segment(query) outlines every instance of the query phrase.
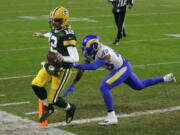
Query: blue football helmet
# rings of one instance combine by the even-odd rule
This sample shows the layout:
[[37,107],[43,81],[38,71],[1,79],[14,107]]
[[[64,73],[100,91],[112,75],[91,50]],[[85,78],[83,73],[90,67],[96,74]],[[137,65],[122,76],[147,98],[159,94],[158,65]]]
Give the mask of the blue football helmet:
[[101,43],[101,39],[96,35],[89,35],[85,37],[82,42],[82,47],[83,55],[86,57],[93,58],[93,60],[97,52],[100,47]]

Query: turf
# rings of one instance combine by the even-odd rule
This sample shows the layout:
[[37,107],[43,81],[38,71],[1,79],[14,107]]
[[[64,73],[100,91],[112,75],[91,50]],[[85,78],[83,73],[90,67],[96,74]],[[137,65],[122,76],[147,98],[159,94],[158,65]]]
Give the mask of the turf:
[[[104,44],[108,45],[120,53],[134,65],[134,72],[138,75],[140,79],[145,79],[151,77],[157,77],[162,76],[172,71],[178,80],[180,80],[180,45],[180,38],[168,36],[164,34],[180,34],[180,17],[180,0],[175,0],[171,1],[165,0],[136,0],[132,9],[128,9],[126,18],[127,38],[122,39],[120,46],[114,46],[111,44],[115,38],[116,32],[116,28],[111,11],[113,6],[105,0],[85,0],[81,1],[69,0],[55,0],[51,1],[47,0],[7,0],[5,1],[0,1],[0,39],[1,43],[0,48],[0,56],[1,60],[0,73],[0,94],[7,95],[0,98],[0,104],[25,101],[30,101],[30,104],[19,105],[4,107],[0,107],[0,110],[6,111],[22,117],[37,121],[37,115],[24,115],[28,112],[38,111],[37,100],[31,88],[31,82],[34,76],[41,67],[40,62],[44,60],[48,49],[48,43],[47,39],[40,39],[32,37],[33,32],[48,32],[49,28],[47,16],[54,7],[61,5],[69,9],[71,17],[70,23],[75,31],[78,39],[77,45],[81,60],[82,62],[81,41],[83,37],[89,34],[96,34],[100,36]],[[109,135],[167,135],[171,134],[176,135],[180,135],[180,128],[179,115],[180,111],[174,111],[174,112],[129,118],[120,119],[118,125],[106,127],[98,126],[96,122],[64,127],[57,127],[72,132],[79,135],[100,135],[104,134]],[[144,89],[141,91],[134,91],[123,84],[117,87],[112,90],[116,113],[120,114],[164,108],[180,105],[180,84],[164,83]],[[66,100],[77,104],[77,111],[75,116],[75,120],[87,118],[91,118],[101,116],[105,116],[106,112],[102,97],[99,90],[100,81],[109,73],[103,69],[99,71],[92,71],[86,72],[81,81],[76,86],[74,95],[69,94]],[[59,109],[49,118],[49,122],[52,123],[64,121],[65,115],[64,110]],[[18,76],[28,76],[11,79],[2,79],[9,77],[16,77]],[[23,16],[30,16],[34,19],[27,19]],[[145,65],[147,66],[137,66],[139,65]],[[147,64],[155,64],[153,65],[146,65]]]

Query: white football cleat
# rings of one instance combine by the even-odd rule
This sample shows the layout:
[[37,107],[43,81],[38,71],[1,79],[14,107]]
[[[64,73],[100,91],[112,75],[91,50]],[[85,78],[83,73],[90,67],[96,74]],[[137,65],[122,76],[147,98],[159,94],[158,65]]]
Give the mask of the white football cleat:
[[175,76],[174,77],[173,73],[170,73],[168,74],[163,77],[165,82],[172,82],[177,83]]
[[119,123],[118,122],[118,120],[116,116],[115,117],[115,112],[113,111],[111,112],[109,112],[107,118],[102,121],[101,121],[97,124],[102,125],[111,125]]

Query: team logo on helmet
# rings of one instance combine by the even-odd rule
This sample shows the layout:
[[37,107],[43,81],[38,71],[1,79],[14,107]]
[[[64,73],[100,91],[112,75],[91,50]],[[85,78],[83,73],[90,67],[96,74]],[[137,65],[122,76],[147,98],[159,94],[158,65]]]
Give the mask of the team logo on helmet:
[[68,10],[64,9],[66,10],[63,10],[62,14],[65,15],[67,15],[69,13]]
[[51,28],[58,30],[62,29],[62,28],[67,26],[68,24],[67,22],[69,18],[69,13],[67,9],[63,7],[59,6],[61,7],[57,7],[55,8],[51,11],[49,19],[50,19],[50,24]]
[[94,58],[97,52],[100,47],[101,43],[101,41],[99,37],[95,35],[90,35],[86,36],[83,40],[82,49],[83,51],[83,55],[86,56],[93,58]]

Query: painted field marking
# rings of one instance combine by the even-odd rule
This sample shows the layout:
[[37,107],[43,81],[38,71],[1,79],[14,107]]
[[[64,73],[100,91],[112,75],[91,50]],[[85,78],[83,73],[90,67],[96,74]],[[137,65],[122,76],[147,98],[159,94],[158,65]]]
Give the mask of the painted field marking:
[[[18,16],[18,18],[29,20],[41,20],[42,19],[46,20],[50,17],[47,15],[41,15],[39,16]],[[86,22],[96,22],[98,21],[89,18],[79,17],[72,17],[68,20],[71,22],[77,22],[81,21]]]
[[31,120],[25,119],[15,115],[2,111],[0,111],[0,134],[3,135],[76,135],[74,134],[69,132],[54,128],[48,127],[43,127],[39,126],[39,123],[37,123]]
[[[148,66],[146,67],[151,66],[165,65],[174,64],[179,64],[180,62],[180,61],[175,61],[173,62],[169,62],[155,63],[147,64],[137,65],[133,65],[134,68],[139,67],[145,67]],[[0,81],[3,80],[15,79],[19,79],[24,78],[34,77],[36,75],[25,75],[21,76],[17,76],[9,77],[4,77],[0,78]],[[102,70],[106,70],[102,68],[97,70],[96,71]],[[76,72],[75,70],[74,72]]]
[[31,101],[26,101],[24,102],[16,102],[10,103],[0,104],[0,107],[10,106],[15,105],[25,104],[29,104],[30,102]]
[[[131,43],[136,42],[149,42],[150,40],[150,42],[154,41],[158,41],[171,40],[175,40],[180,39],[180,38],[174,37],[176,38],[163,38],[155,39],[141,40],[136,40],[122,41],[125,43],[130,43],[133,42]],[[42,47],[28,48],[14,49],[8,49],[0,50],[0,52],[12,52],[21,51],[32,50],[43,49],[47,49],[48,47],[47,45],[46,47]],[[113,43],[106,43],[110,45]]]
[[[156,39],[142,40],[135,40],[123,41],[121,41],[125,43],[138,42],[146,42],[159,41],[171,40],[175,40],[180,39],[180,38],[158,38],[160,39]],[[108,43],[111,44],[113,43]]]
[[[168,22],[164,23],[158,23],[144,24],[129,24],[125,26],[127,27],[146,27],[153,26],[168,25],[179,25],[180,23],[180,22]],[[96,26],[90,27],[83,27],[75,28],[75,30],[78,29],[82,30],[93,29],[111,29],[116,27],[112,25],[109,26],[102,26],[94,27]],[[9,34],[18,34],[27,33],[31,33],[36,32],[36,30],[32,31],[34,30],[25,30],[23,31],[11,31],[7,32],[9,31],[4,32],[0,32],[0,35]],[[48,32],[48,30],[40,30],[38,31],[44,32]]]
[[[134,117],[148,115],[159,113],[163,113],[168,112],[176,111],[180,110],[180,106],[174,106],[176,107],[162,108],[164,109],[149,110],[142,112],[136,112],[128,114],[125,114],[117,115],[118,118],[123,118]],[[100,121],[106,118],[107,117],[95,117],[97,118],[92,118],[77,120],[72,121],[70,124],[66,124],[66,122],[51,123],[47,126],[50,127],[55,127],[62,126],[75,125],[87,123]]]
[[[33,111],[35,112],[31,112],[23,113],[26,115],[33,115],[38,114],[38,111]],[[60,110],[56,110],[55,108],[54,112],[56,112]]]
[[180,61],[176,61],[172,62],[167,62],[155,63],[147,64],[135,65],[132,67],[140,67],[153,66],[163,65],[176,64],[180,64]]
[[5,95],[4,94],[0,94],[0,97],[4,97]]
[[0,50],[0,52],[11,52],[18,51],[31,50],[44,49],[48,48],[48,46],[44,47],[36,47],[32,48],[34,47],[30,48],[26,48],[16,49],[12,49]]
[[21,76],[17,76],[9,77],[4,77],[0,78],[0,81],[3,80],[16,79],[23,78],[27,78],[35,76],[36,75],[25,75]]
[[174,37],[180,37],[180,34],[165,34],[163,35]]
[[23,113],[26,115],[33,115],[38,114],[38,111],[33,111],[35,112],[31,112]]

